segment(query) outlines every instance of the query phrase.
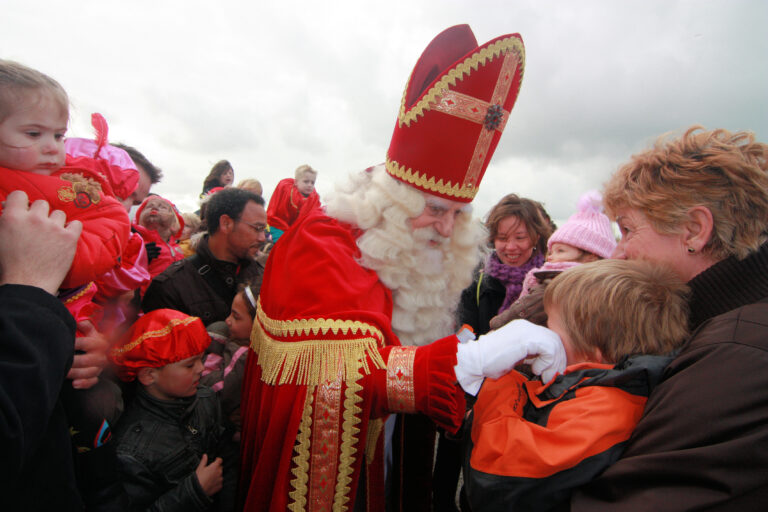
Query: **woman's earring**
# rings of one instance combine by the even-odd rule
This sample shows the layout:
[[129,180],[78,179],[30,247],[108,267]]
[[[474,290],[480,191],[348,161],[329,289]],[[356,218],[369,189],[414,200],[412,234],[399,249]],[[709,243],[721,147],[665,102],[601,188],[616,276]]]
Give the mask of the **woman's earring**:
[[691,254],[695,253],[697,251],[692,247],[688,247],[687,250],[688,253]]

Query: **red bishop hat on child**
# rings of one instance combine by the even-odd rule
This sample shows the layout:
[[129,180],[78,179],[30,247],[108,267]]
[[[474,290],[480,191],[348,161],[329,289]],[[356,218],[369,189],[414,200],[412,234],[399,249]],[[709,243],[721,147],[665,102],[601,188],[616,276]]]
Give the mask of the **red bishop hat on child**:
[[517,98],[523,75],[525,56],[524,46],[519,34],[502,35],[479,47],[469,25],[458,25],[447,29],[434,38],[422,54],[411,74],[403,96],[397,122],[387,155],[386,170],[390,175],[427,193],[462,202],[472,202]]
[[202,353],[210,345],[210,337],[201,319],[170,309],[158,309],[145,314],[137,320],[116,346],[111,349],[109,355],[112,362],[116,365],[118,377],[127,382],[135,379],[140,368],[157,368],[183,360]]

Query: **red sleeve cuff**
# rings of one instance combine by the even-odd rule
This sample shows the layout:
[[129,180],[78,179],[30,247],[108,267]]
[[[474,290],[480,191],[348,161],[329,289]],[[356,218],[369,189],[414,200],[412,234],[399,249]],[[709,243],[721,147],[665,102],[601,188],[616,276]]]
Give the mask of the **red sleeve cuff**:
[[426,414],[439,426],[451,432],[456,432],[462,423],[465,410],[464,393],[457,384],[455,374],[457,338],[452,335],[422,347],[392,347],[387,360],[387,397],[389,410],[393,412],[413,413],[417,412]]

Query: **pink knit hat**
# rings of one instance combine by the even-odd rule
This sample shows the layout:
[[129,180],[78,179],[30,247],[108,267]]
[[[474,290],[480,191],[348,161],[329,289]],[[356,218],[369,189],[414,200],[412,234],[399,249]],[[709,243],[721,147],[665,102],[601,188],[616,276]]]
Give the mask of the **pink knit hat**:
[[602,198],[598,191],[589,191],[580,197],[577,207],[577,213],[573,214],[564,225],[557,229],[550,237],[547,244],[549,251],[554,243],[563,243],[594,254],[602,258],[609,258],[617,245],[610,221],[602,211]]

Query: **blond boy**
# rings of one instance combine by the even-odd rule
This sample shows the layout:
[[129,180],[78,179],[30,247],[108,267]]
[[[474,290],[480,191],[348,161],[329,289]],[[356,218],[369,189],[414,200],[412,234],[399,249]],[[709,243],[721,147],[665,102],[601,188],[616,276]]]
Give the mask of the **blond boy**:
[[532,380],[514,371],[497,380],[486,379],[474,408],[471,455],[465,466],[468,496],[474,512],[502,509],[549,510],[567,503],[573,489],[591,480],[618,458],[641,415],[648,395],[660,378],[673,353],[687,336],[687,288],[669,269],[644,261],[603,260],[567,269],[552,281],[544,294],[544,307],[548,316],[547,326],[561,337],[568,363],[564,373],[546,383]]

